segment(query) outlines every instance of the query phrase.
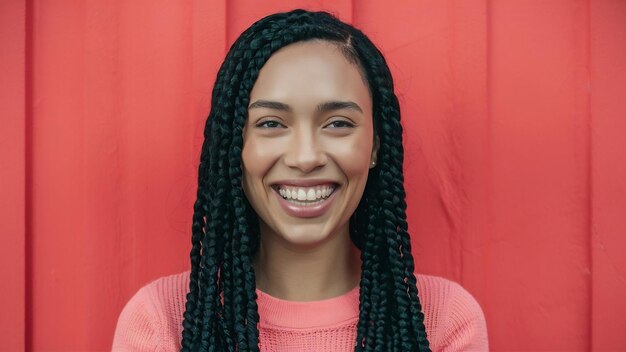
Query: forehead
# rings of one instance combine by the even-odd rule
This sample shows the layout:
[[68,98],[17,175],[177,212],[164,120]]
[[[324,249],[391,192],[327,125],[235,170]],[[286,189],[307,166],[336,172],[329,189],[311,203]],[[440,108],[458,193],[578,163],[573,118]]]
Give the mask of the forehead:
[[269,99],[281,101],[291,100],[295,104],[315,101],[315,105],[322,100],[356,100],[370,108],[371,104],[368,88],[357,66],[347,59],[336,44],[324,41],[314,41],[298,42],[282,48],[273,54],[262,68],[250,94],[250,101],[252,102],[257,99]]

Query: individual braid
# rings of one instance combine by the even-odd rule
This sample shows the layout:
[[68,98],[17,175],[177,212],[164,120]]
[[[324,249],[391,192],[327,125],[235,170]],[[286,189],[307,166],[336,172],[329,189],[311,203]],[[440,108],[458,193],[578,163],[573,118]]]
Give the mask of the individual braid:
[[379,166],[371,170],[364,194],[350,225],[351,238],[361,251],[362,269],[359,314],[355,351],[429,351],[413,270],[413,258],[410,254],[410,240],[407,233],[402,172],[402,154],[400,116],[389,70],[381,54],[364,34],[327,13],[296,10],[265,17],[252,25],[233,43],[218,73],[212,96],[211,112],[207,121],[199,171],[198,192],[193,215],[190,285],[183,322],[182,351],[259,351],[258,313],[255,277],[251,262],[260,242],[258,219],[242,190],[242,168],[243,128],[246,120],[249,95],[260,70],[274,52],[287,45],[303,40],[320,39],[335,43],[350,62],[354,63],[366,77],[372,95],[375,129],[380,131]]
[[[233,139],[229,155],[230,166],[229,173],[231,180],[231,196],[235,213],[235,228],[233,234],[233,251],[234,255],[232,259],[234,287],[239,289],[233,290],[232,304],[234,308],[234,319],[237,344],[244,351],[254,350],[258,349],[258,330],[256,326],[258,318],[253,315],[251,320],[248,316],[250,308],[257,309],[255,304],[253,308],[249,303],[256,301],[255,280],[250,260],[251,254],[248,249],[249,235],[249,229],[244,201],[245,197],[241,188],[242,178],[241,156],[243,144],[242,127],[245,123],[247,107],[247,98],[243,97],[244,91],[240,86],[236,98],[234,116],[232,120],[233,132]],[[245,71],[242,82],[250,82],[249,71]],[[251,52],[246,49],[245,54],[250,58]],[[249,333],[252,327],[256,333]]]
[[[380,263],[376,251],[375,242],[375,229],[374,222],[369,218],[375,216],[376,208],[375,199],[371,199],[367,197],[363,197],[353,216],[351,217],[350,230],[351,237],[356,246],[360,249],[362,265],[360,285],[360,295],[359,322],[357,326],[357,340],[355,348],[356,351],[372,350],[376,343],[373,333],[378,311],[378,290],[374,289],[380,285],[378,272]],[[376,185],[368,180],[364,193],[369,193],[369,188]]]
[[[197,200],[194,205],[194,214],[192,224],[192,249],[190,255],[192,266],[190,277],[190,291],[187,295],[186,310],[184,315],[185,319],[183,326],[183,335],[189,339],[198,333],[198,326],[189,321],[197,322],[200,305],[197,304],[197,297],[200,297],[198,283],[203,278],[199,278],[199,264],[201,256],[201,242],[203,238],[203,229],[205,225],[202,206],[207,202],[206,193],[206,182],[199,181]],[[205,172],[204,167],[204,161],[201,161],[199,175],[199,180],[203,180],[202,176]],[[193,331],[188,331],[193,328]]]
[[197,200],[194,205],[194,213],[192,229],[192,246],[191,255],[192,268],[190,276],[190,291],[187,296],[185,319],[183,326],[183,336],[189,339],[199,335],[198,330],[198,324],[202,319],[202,304],[197,301],[201,298],[207,296],[205,291],[206,287],[198,284],[198,282],[204,282],[208,279],[204,269],[207,265],[201,265],[201,260],[205,258],[212,258],[215,256],[209,254],[221,251],[214,249],[216,242],[210,241],[203,248],[202,244],[205,239],[205,228],[213,228],[215,225],[215,216],[209,216],[210,222],[206,223],[205,215],[207,211],[207,204],[210,198],[207,196],[215,191],[215,186],[207,182],[207,175],[210,169],[215,169],[215,161],[220,159],[213,157],[209,157],[209,153],[215,154],[219,149],[209,147],[211,140],[219,140],[215,134],[216,132],[208,122],[205,131],[205,141],[202,148],[202,157],[199,169],[199,182],[197,196]]

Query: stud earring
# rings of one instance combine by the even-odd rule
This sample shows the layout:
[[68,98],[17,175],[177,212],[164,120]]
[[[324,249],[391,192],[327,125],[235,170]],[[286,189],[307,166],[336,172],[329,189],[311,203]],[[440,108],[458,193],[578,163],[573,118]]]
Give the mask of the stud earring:
[[372,168],[376,165],[376,161],[372,161],[371,164],[370,168]]

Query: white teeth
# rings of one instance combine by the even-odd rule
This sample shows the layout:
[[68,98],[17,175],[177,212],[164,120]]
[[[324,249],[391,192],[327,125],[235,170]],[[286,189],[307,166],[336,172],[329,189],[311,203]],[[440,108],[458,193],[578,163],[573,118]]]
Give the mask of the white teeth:
[[278,193],[284,198],[289,200],[306,201],[317,201],[323,198],[327,198],[334,190],[337,187],[333,185],[320,186],[308,187],[304,187],[284,186],[280,185],[278,191]]

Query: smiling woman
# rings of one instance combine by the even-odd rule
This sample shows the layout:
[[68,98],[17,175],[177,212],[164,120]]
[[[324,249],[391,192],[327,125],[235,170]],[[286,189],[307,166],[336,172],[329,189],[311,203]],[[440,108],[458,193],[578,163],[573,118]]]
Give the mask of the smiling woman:
[[194,209],[191,260],[191,271],[159,279],[142,288],[128,303],[119,317],[113,350],[254,351],[372,351],[487,350],[486,323],[480,306],[464,288],[446,279],[416,273],[407,229],[403,166],[402,130],[398,101],[394,93],[392,77],[382,55],[362,32],[324,12],[293,11],[264,17],[244,32],[234,43],[219,72],[206,129],[199,170],[198,196]]

